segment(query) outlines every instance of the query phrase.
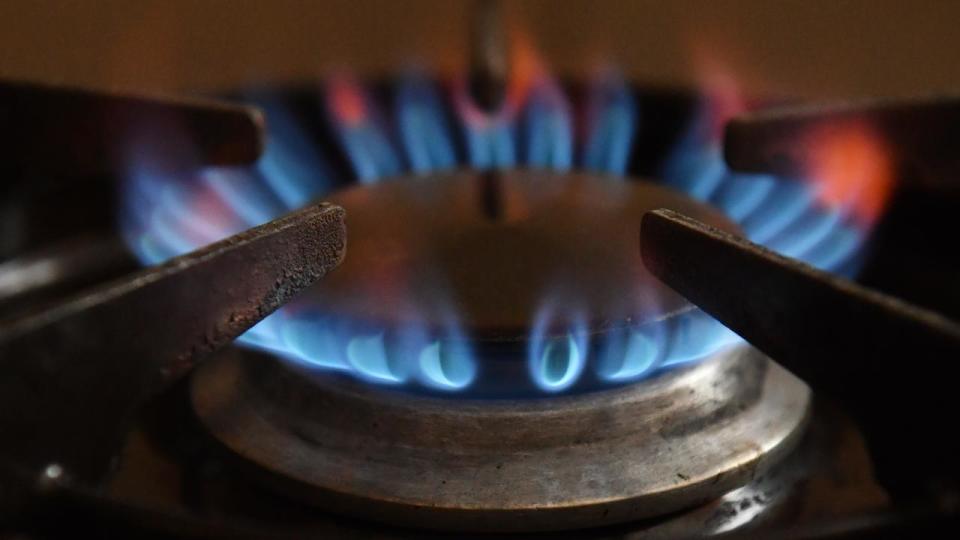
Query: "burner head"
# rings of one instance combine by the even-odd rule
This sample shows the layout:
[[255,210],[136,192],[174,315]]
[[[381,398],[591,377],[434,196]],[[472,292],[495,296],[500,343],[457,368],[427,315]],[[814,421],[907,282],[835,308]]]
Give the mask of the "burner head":
[[[651,275],[642,264],[637,247],[640,222],[645,212],[659,208],[671,208],[731,232],[738,230],[724,215],[679,193],[655,184],[582,173],[565,174],[523,170],[496,172],[452,172],[352,188],[333,194],[326,199],[347,209],[350,234],[349,255],[343,265],[307,294],[332,317],[388,328],[416,324],[441,328],[446,312],[454,312],[471,337],[481,340],[523,340],[529,335],[531,322],[547,302],[588,314],[588,333],[598,333],[618,326],[643,324],[691,309],[691,305]],[[564,321],[557,321],[556,335],[568,329]]]
[[[737,228],[717,211],[660,185],[582,173],[565,174],[518,170],[494,172],[461,171],[355,187],[331,195],[328,200],[347,209],[350,252],[342,266],[308,291],[283,313],[293,321],[284,337],[300,349],[299,365],[340,368],[379,382],[398,384],[415,391],[467,391],[474,397],[513,397],[593,389],[634,380],[683,355],[677,362],[703,357],[716,349],[710,329],[701,333],[703,313],[649,274],[639,257],[638,236],[641,217],[651,209],[671,207],[732,232]],[[622,367],[631,362],[650,364],[629,373]],[[703,352],[688,353],[702,341]]]

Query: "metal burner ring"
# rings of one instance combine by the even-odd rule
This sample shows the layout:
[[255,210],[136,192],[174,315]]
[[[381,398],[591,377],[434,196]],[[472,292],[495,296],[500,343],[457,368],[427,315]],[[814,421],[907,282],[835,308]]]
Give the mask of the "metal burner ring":
[[741,485],[789,451],[802,433],[811,399],[807,385],[750,347],[737,347],[699,363],[626,387],[581,395],[523,400],[455,400],[413,396],[340,378],[298,372],[276,360],[250,354],[204,364],[193,380],[192,401],[199,418],[220,441],[287,493],[335,511],[381,521],[424,528],[495,531],[557,530],[610,524],[668,513],[705,502]]

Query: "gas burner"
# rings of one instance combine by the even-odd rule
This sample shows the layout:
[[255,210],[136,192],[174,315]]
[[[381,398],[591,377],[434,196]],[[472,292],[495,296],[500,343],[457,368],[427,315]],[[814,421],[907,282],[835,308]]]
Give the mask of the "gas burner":
[[191,392],[192,404],[204,425],[273,487],[326,509],[393,524],[436,529],[483,531],[543,531],[594,527],[667,514],[713,500],[763,474],[798,443],[809,411],[810,390],[792,375],[747,346],[719,353],[709,360],[625,387],[574,396],[517,400],[454,400],[411,396],[324,374],[310,374],[252,354],[208,363],[194,377]]
[[[12,197],[0,206],[0,218],[26,232],[0,244],[4,256],[55,230],[50,216],[74,206],[77,186],[117,216],[129,251],[153,267],[127,276],[115,269],[117,230],[90,242],[97,250],[43,248],[0,265],[0,360],[7,376],[0,378],[0,512],[19,533],[74,536],[79,522],[109,536],[300,537],[305,533],[397,538],[509,532],[645,538],[803,525],[798,537],[838,528],[802,510],[849,480],[854,502],[828,516],[883,527],[944,521],[956,530],[957,445],[915,443],[943,431],[940,411],[951,411],[952,379],[939,376],[938,363],[960,355],[960,325],[940,315],[848,281],[865,263],[867,238],[882,221],[900,175],[919,171],[922,182],[900,184],[918,190],[954,188],[957,100],[881,103],[739,115],[748,103],[723,83],[701,97],[629,84],[607,69],[589,79],[560,82],[523,46],[511,53],[493,2],[480,2],[469,69],[450,78],[414,71],[377,83],[338,73],[305,88],[269,87],[237,95],[266,111],[266,128],[257,109],[0,82],[0,114],[14,125],[2,142]],[[894,505],[866,515],[888,501],[879,491],[856,430],[815,392],[838,400],[856,420]],[[162,505],[146,505],[154,481],[167,475],[179,479]],[[50,298],[104,274],[120,277],[71,299]],[[59,206],[44,205],[46,189],[57,192]],[[241,347],[213,355],[236,337]],[[120,179],[119,210],[111,194]],[[351,239],[346,252],[345,208]]]
[[[718,212],[652,183],[630,182],[591,174],[512,171],[481,173],[464,171],[401,179],[343,190],[326,199],[348,211],[351,232],[350,256],[338,270],[288,308],[289,319],[274,323],[288,325],[286,340],[306,358],[317,360],[301,364],[311,369],[358,370],[376,382],[394,382],[410,389],[450,391],[468,387],[469,397],[524,397],[549,392],[596,388],[656,370],[661,365],[684,360],[699,342],[669,343],[670,337],[682,334],[677,328],[698,316],[691,305],[648,275],[635,249],[638,219],[647,211],[667,205],[732,231],[737,228]],[[630,357],[631,339],[636,347],[662,348],[663,354],[650,349],[649,359]],[[557,307],[552,314],[543,304],[545,297]],[[567,316],[583,317],[575,326]],[[497,199],[492,213],[489,197]]]

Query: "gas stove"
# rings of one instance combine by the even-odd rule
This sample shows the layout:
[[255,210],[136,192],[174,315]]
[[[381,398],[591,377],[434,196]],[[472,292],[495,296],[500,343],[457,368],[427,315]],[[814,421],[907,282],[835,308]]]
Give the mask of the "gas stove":
[[504,31],[494,3],[481,2],[472,27],[469,69],[449,78],[416,68],[379,81],[336,72],[318,82],[242,89],[216,101],[174,100],[9,82],[0,84],[0,106],[15,135],[4,140],[9,183],[0,213],[6,229],[0,266],[0,326],[3,531],[13,537],[61,537],[82,530],[100,536],[184,538],[445,538],[484,537],[657,538],[719,536],[810,538],[956,530],[956,447],[938,436],[953,409],[945,361],[960,353],[960,326],[945,317],[960,315],[954,252],[917,245],[918,233],[942,247],[952,236],[939,217],[960,203],[953,178],[958,101],[949,98],[799,107],[743,98],[724,74],[713,74],[702,93],[630,83],[608,67],[583,80],[554,78],[524,39]]

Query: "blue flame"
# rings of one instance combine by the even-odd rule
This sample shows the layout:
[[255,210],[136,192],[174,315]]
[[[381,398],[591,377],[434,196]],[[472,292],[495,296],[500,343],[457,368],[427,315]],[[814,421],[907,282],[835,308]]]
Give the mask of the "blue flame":
[[125,190],[126,205],[121,218],[124,235],[128,243],[144,262],[154,264],[188,252],[198,247],[243,230],[243,223],[223,207],[219,208],[215,217],[211,211],[201,212],[199,207],[192,206],[192,202],[202,200],[203,189],[209,189],[203,181],[203,177],[196,183],[183,182],[140,168],[130,175]]
[[624,328],[611,332],[609,337],[605,338],[595,370],[601,381],[620,382],[638,380],[656,373],[661,369],[686,363],[704,358],[741,341],[739,337],[720,323],[699,309],[692,309],[688,312],[633,328]]
[[400,159],[389,137],[382,120],[382,116],[375,101],[368,94],[365,88],[346,75],[330,79],[326,89],[326,104],[331,126],[338,136],[344,151],[351,163],[358,179],[362,183],[372,183],[382,178],[399,174],[403,169]]
[[282,356],[302,368],[349,373],[368,382],[394,385],[409,382],[414,379],[428,388],[441,391],[457,391],[468,387],[473,381],[478,371],[474,355],[465,336],[451,318],[438,335],[428,335],[422,323],[414,322],[403,328],[388,331],[379,328],[354,325],[333,319],[323,312],[294,303],[283,308],[260,323],[242,336],[242,341],[247,345]]
[[456,166],[456,155],[452,142],[451,131],[444,114],[443,103],[433,84],[422,73],[410,72],[401,79],[396,98],[396,116],[402,143],[412,170],[420,174],[432,171],[452,168]]
[[857,226],[847,208],[827,208],[817,202],[816,184],[796,179],[785,179],[764,175],[741,174],[729,170],[723,160],[719,141],[711,139],[705,127],[711,123],[708,106],[704,106],[688,131],[664,166],[661,175],[665,183],[698,199],[717,206],[740,225],[748,238],[782,254],[793,257],[825,270],[839,272],[861,246],[868,232]]
[[573,135],[570,108],[565,95],[553,80],[543,79],[534,86],[529,97],[530,102],[526,110],[526,130],[524,139],[527,143],[525,161],[527,165],[539,168],[547,168],[559,171],[566,171],[572,166],[573,156]]
[[650,324],[637,328],[624,328],[613,332],[604,342],[596,370],[601,379],[612,381],[626,381],[640,379],[652,373],[661,365],[666,357],[666,335],[663,324]]
[[[287,209],[302,207],[330,188],[330,171],[304,129],[293,116],[292,112],[275,98],[269,95],[251,94],[247,98],[261,108],[267,119],[267,144],[264,154],[256,165],[261,174],[260,178]],[[259,196],[253,197],[244,197],[245,204],[262,204]],[[250,222],[257,223],[262,221],[258,219]]]
[[535,317],[530,336],[528,350],[528,364],[530,377],[536,386],[545,392],[554,393],[565,390],[577,382],[588,360],[587,330],[585,320],[582,314],[576,314],[566,323],[568,330],[559,337],[548,335],[555,322],[558,314],[548,303]]
[[516,153],[513,133],[514,129],[512,122],[505,118],[494,118],[488,121],[472,125],[468,122],[464,126],[470,164],[477,169],[506,168],[514,166],[516,162]]
[[665,165],[662,175],[665,183],[678,190],[686,193],[696,199],[704,202],[709,201],[712,196],[724,182],[728,173],[718,147],[702,147],[694,133],[689,133],[675,151],[677,156]]
[[[474,353],[455,313],[446,303],[446,298],[434,302],[434,310],[442,314],[443,325],[441,338],[433,338],[424,344],[418,344],[421,350],[417,357],[421,375],[421,382],[432,388],[447,391],[468,388],[478,375],[478,364]],[[418,330],[408,329],[407,335],[415,335]]]
[[348,340],[346,347],[346,354],[348,361],[355,371],[378,382],[393,383],[403,382],[403,377],[391,363],[383,333],[374,331],[374,333],[355,335]]
[[667,345],[667,352],[662,365],[666,367],[685,363],[703,358],[739,341],[739,337],[720,323],[699,309],[695,309],[673,318],[670,322],[670,330]]
[[777,178],[767,175],[729,175],[716,192],[714,199],[714,203],[723,210],[733,220],[741,223],[762,205],[777,185]]
[[623,175],[627,169],[633,136],[637,121],[634,100],[626,83],[615,71],[605,71],[598,76],[589,90],[587,101],[587,134],[582,164],[585,169],[619,175]]
[[[324,111],[342,151],[361,183],[408,171],[421,173],[467,165],[479,168],[526,166],[562,171],[577,168],[622,175],[628,171],[638,115],[630,88],[610,71],[587,87],[584,126],[576,126],[566,92],[548,77],[536,79],[522,100],[509,102],[502,113],[486,116],[464,101],[464,91],[446,96],[437,84],[422,73],[410,72],[399,80],[389,100],[380,101],[350,78],[334,78],[324,88]],[[132,167],[125,186],[122,229],[128,244],[144,263],[155,264],[277,217],[327,193],[333,184],[329,165],[300,118],[269,94],[248,94],[248,98],[267,112],[267,151],[254,169],[206,168],[186,178],[172,178],[143,166]],[[302,300],[286,305],[239,337],[242,344],[275,354],[307,370],[344,373],[372,383],[463,393],[492,371],[479,362],[451,304],[451,296],[439,286],[429,308],[440,314],[441,328],[430,328],[416,318],[400,328],[380,328],[339,320]],[[666,184],[718,208],[739,224],[749,238],[785,254],[834,272],[851,272],[867,232],[850,218],[848,208],[822,206],[811,183],[766,175],[738,174],[726,169],[718,142],[706,134],[711,119],[705,106],[664,164],[662,176]],[[560,303],[559,296],[548,294],[531,323],[524,364],[531,383],[540,393],[553,394],[580,388],[590,381],[612,384],[639,380],[676,365],[701,359],[741,340],[738,336],[698,309],[656,321],[606,332],[601,339],[587,337],[590,312]],[[457,134],[465,145],[465,156],[457,154]]]
[[[333,327],[323,314],[307,312],[288,318],[273,332],[268,328],[264,328],[262,332],[257,332],[263,339],[274,344],[286,350],[295,358],[299,359],[307,366],[338,370],[351,370],[346,354],[347,353]],[[269,324],[278,320],[278,317],[271,317],[263,321]],[[249,331],[245,336],[257,340]],[[268,344],[257,342],[262,348]]]
[[458,390],[468,387],[473,381],[476,375],[476,365],[465,341],[441,341],[437,340],[424,348],[418,358],[421,371],[426,377],[425,382],[431,386],[444,390]]
[[469,95],[468,84],[465,79],[459,81],[456,87],[453,99],[460,121],[461,128],[466,145],[468,163],[474,168],[483,170],[490,169],[500,169],[513,167],[517,162],[516,134],[517,104],[507,97],[496,112],[486,112],[477,107]]

